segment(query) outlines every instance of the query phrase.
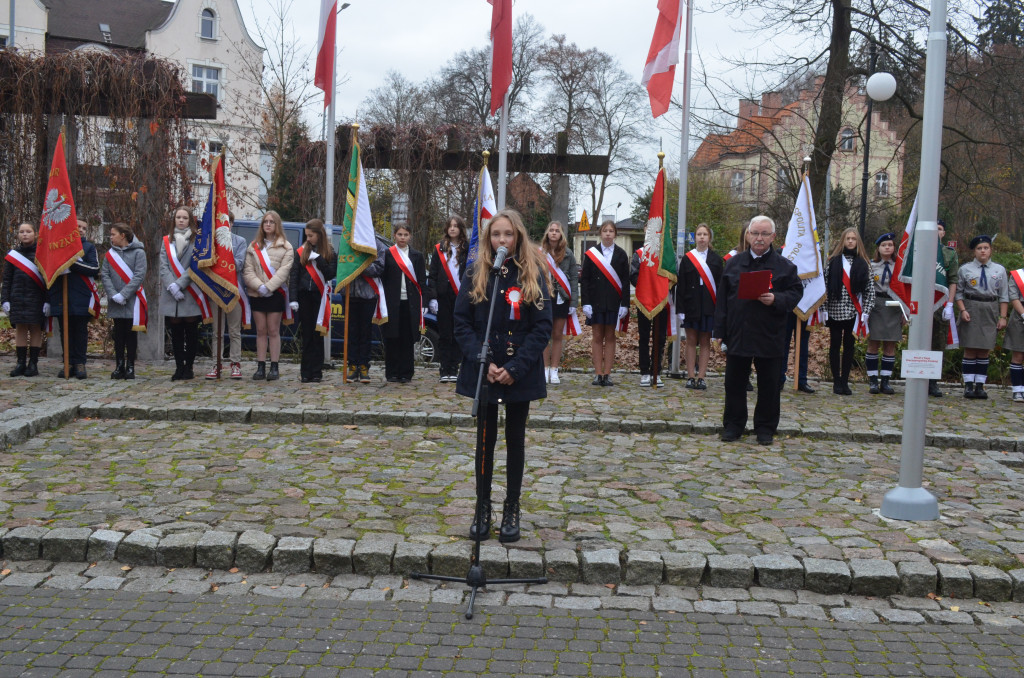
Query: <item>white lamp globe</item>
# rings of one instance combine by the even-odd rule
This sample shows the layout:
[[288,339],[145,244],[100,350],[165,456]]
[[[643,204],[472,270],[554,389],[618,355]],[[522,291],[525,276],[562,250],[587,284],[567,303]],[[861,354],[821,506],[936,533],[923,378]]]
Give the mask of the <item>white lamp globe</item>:
[[869,77],[866,84],[866,90],[869,97],[874,100],[881,102],[886,101],[894,95],[897,85],[895,77],[891,74],[886,72],[878,72]]

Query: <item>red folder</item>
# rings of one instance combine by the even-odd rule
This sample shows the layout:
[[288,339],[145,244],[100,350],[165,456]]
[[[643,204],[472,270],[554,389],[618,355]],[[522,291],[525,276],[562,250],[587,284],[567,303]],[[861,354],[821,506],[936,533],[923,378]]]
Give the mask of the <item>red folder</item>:
[[738,293],[738,299],[751,300],[756,300],[763,294],[771,291],[772,287],[772,272],[768,270],[741,273]]

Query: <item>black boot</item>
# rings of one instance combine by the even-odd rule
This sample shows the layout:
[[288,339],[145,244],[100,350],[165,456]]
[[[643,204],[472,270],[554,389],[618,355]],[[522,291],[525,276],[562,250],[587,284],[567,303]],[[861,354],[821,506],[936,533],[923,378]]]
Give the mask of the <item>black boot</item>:
[[280,375],[279,376],[279,371],[278,362],[270,362],[270,370],[266,376],[266,380],[269,381],[278,380]]
[[888,395],[892,395],[896,392],[894,390],[890,384],[890,376],[882,376],[881,379],[880,390],[882,394]]
[[504,543],[517,542],[520,538],[520,524],[521,514],[520,503],[518,499],[512,500],[506,498],[503,508],[503,513],[499,537],[499,542]]
[[87,379],[87,373],[86,368],[84,364],[79,364],[74,366],[73,375],[76,379],[83,380]]
[[929,388],[928,392],[929,396],[934,397],[943,397],[943,393],[938,384],[938,380],[929,380]]
[[25,375],[27,368],[27,347],[21,346],[16,347],[17,363],[15,368],[11,371],[10,376],[13,377],[17,377]]
[[177,381],[182,379],[184,368],[184,364],[180,360],[176,360],[176,368],[173,374],[172,373],[171,381]]
[[967,399],[972,399],[976,398],[974,389],[976,385],[972,382],[967,382],[964,386],[964,392],[963,397]]
[[474,519],[469,531],[470,540],[479,541],[484,541],[490,538],[492,522],[492,503],[490,499],[482,499],[478,498],[475,511]]
[[879,380],[877,376],[869,376],[869,393],[874,395],[880,393]]
[[258,381],[262,380],[266,380],[266,361],[257,361],[257,368],[255,373],[253,374],[252,379]]
[[120,380],[125,378],[125,365],[124,361],[119,359],[116,363],[116,367],[109,377],[113,380]]
[[984,383],[977,383],[977,381],[974,385],[974,399],[988,399],[988,395],[984,387]]
[[123,379],[128,380],[133,380],[136,378],[135,373],[134,361],[127,361],[125,365],[125,373]]
[[24,377],[36,377],[39,373],[38,366],[38,362],[40,351],[40,347],[29,347],[29,358]]

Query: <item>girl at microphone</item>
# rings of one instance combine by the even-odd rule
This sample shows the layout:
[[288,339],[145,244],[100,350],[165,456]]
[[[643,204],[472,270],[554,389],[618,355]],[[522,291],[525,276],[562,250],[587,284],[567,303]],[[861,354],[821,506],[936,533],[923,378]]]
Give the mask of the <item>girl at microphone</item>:
[[[495,274],[500,277],[490,336],[486,370],[487,399],[481,403],[484,422],[479,426],[475,461],[477,504],[469,538],[482,541],[489,538],[491,530],[491,488],[499,404],[506,404],[507,490],[499,536],[502,543],[516,542],[520,537],[520,500],[525,461],[525,428],[531,401],[547,397],[543,368],[543,352],[551,336],[552,316],[549,279],[546,273],[546,263],[536,245],[531,244],[519,213],[509,208],[498,212],[481,234],[477,259],[464,278],[455,305],[455,333],[464,357],[456,388],[458,395],[474,398],[479,370],[479,357],[487,325]],[[496,273],[491,274],[498,248],[507,249],[507,257]]]

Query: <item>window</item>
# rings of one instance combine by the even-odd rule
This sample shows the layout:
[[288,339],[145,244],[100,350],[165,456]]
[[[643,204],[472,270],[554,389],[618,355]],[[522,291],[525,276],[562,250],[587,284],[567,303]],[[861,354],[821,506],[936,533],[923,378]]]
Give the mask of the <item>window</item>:
[[192,70],[192,92],[199,93],[207,93],[213,95],[216,99],[219,93],[220,69],[197,65],[193,65]]
[[741,171],[736,171],[732,173],[730,181],[730,188],[734,197],[742,197],[744,180],[744,173]]
[[196,181],[198,177],[198,142],[194,139],[187,139],[184,144],[185,160],[188,177],[190,181]]
[[751,170],[750,173],[749,182],[750,194],[755,197],[757,196],[758,176],[758,170]]
[[887,172],[882,171],[875,174],[875,197],[888,197],[889,193],[889,178]]
[[121,132],[106,131],[104,134],[104,164],[108,166],[121,167],[125,167],[125,134]]
[[779,167],[777,171],[776,180],[776,193],[782,194],[790,190],[790,186],[786,170],[782,167]]
[[839,151],[851,152],[855,150],[855,133],[853,129],[849,128],[844,128],[841,133],[839,147]]
[[200,34],[203,39],[216,39],[216,17],[214,11],[207,8],[202,11],[201,16],[201,29]]
[[4,35],[0,35],[0,49],[4,48],[7,46],[8,42],[8,36]]

